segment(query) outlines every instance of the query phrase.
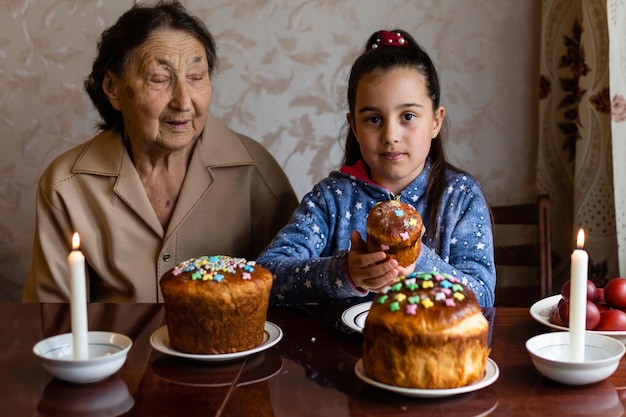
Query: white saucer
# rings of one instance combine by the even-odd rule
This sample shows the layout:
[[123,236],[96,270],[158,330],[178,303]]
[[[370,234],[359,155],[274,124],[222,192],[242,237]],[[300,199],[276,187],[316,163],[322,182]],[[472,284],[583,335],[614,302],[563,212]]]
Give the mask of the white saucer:
[[487,358],[484,377],[473,383],[462,387],[446,389],[418,389],[399,387],[385,384],[370,378],[366,375],[363,368],[362,359],[359,359],[355,365],[355,373],[361,380],[373,386],[407,396],[427,398],[438,398],[456,395],[476,391],[492,384],[499,378],[499,369],[497,365],[491,358]]
[[344,324],[349,328],[354,331],[361,333],[365,325],[365,321],[366,319],[372,304],[371,301],[355,305],[345,310],[342,315],[341,318]]
[[547,297],[536,302],[530,307],[530,313],[531,317],[540,323],[557,330],[568,330],[567,328],[559,325],[557,325],[551,322],[551,318],[553,314],[557,307],[558,303],[562,296],[558,294],[551,296]]
[[[551,319],[561,297],[560,293],[556,295],[550,296],[538,301],[531,306],[530,310],[530,314],[533,319],[542,324],[555,330],[568,331],[568,327],[561,326],[553,323]],[[588,333],[599,334],[612,337],[626,344],[626,331],[603,331],[587,330]]]
[[210,354],[206,355],[198,354],[190,354],[178,351],[172,348],[169,343],[169,335],[167,330],[167,326],[163,326],[158,329],[151,335],[150,340],[152,347],[161,352],[173,356],[200,361],[213,362],[222,362],[244,358],[248,356],[265,350],[273,346],[281,340],[283,333],[280,327],[266,320],[264,328],[264,335],[263,342],[254,348],[239,352],[223,354]]

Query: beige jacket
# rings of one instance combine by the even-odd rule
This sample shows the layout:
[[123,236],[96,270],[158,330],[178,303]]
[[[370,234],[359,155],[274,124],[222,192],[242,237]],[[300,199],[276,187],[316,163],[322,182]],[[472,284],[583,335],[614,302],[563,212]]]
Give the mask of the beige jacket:
[[71,234],[78,232],[89,269],[89,301],[130,302],[153,302],[161,300],[158,282],[162,274],[183,260],[204,255],[229,255],[254,259],[288,220],[298,202],[287,177],[273,158],[261,145],[249,138],[235,133],[212,116],[207,122],[203,136],[196,145],[177,203],[167,230],[160,224],[120,136],[105,132],[63,154],[53,161],[41,177],[37,194],[36,223],[32,262],[24,294],[24,301],[64,302],[69,300],[69,277],[67,257],[71,249]]

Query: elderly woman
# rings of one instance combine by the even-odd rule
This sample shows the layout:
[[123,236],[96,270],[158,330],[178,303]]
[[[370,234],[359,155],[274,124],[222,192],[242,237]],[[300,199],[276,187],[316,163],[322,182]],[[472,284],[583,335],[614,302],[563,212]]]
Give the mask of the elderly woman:
[[99,134],[55,159],[42,175],[37,193],[36,224],[32,262],[24,295],[24,301],[69,301],[69,274],[67,260],[73,232],[78,232],[88,268],[89,297],[91,301],[130,302],[155,302],[160,300],[158,281],[161,275],[181,261],[203,255],[228,255],[254,259],[288,220],[298,202],[289,181],[277,163],[263,147],[251,139],[234,132],[210,114],[211,78],[216,62],[215,42],[205,25],[177,3],[162,2],[153,7],[135,6],[102,34],[91,73],[85,83],[85,88],[102,118]]

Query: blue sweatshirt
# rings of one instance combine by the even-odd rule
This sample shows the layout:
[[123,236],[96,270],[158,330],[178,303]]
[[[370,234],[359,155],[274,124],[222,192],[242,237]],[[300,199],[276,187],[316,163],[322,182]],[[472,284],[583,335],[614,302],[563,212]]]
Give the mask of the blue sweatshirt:
[[[305,195],[289,222],[257,259],[257,263],[269,269],[275,275],[270,302],[275,305],[296,305],[309,302],[336,301],[357,297],[370,300],[374,295],[355,287],[348,275],[346,264],[351,232],[356,229],[366,240],[366,218],[371,208],[378,202],[395,198],[412,205],[421,213],[425,225],[428,225],[430,213],[426,207],[425,195],[430,166],[428,160],[421,174],[398,195],[373,183],[365,174],[360,175],[351,167],[343,167],[341,171],[332,172]],[[434,247],[434,232],[427,230],[422,239],[422,248],[415,267],[415,271],[437,271],[457,277],[476,294],[481,307],[492,307],[494,303],[495,273],[492,230],[489,209],[478,182],[468,174],[447,170],[446,175],[447,191],[444,192],[439,219],[440,238],[439,247]]]

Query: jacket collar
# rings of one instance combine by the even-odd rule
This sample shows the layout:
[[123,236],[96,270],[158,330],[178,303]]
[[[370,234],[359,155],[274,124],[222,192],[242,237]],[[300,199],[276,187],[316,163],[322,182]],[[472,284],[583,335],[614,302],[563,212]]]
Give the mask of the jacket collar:
[[[229,129],[224,123],[210,114],[202,133],[195,147],[175,210],[169,224],[167,235],[172,234],[213,183],[214,179],[211,169],[227,166],[253,165],[253,159],[238,134]],[[143,186],[132,161],[125,148],[121,135],[108,131],[100,133],[87,144],[74,165],[72,170],[74,174],[82,174],[113,177],[117,177],[112,190],[160,236],[164,237],[164,231],[143,189]]]
[[358,160],[354,165],[349,166],[345,165],[341,167],[340,172],[352,176],[361,180],[368,183],[375,185],[380,186],[372,180],[367,170],[366,166],[362,160]]
[[[224,166],[248,165],[253,163],[252,157],[236,133],[231,130],[222,122],[213,116],[209,115],[196,149],[194,153],[198,152],[205,168]],[[85,148],[73,167],[73,172],[78,173],[109,176],[119,176],[124,163],[132,163],[123,144],[121,136],[110,131],[106,131],[97,135]]]
[[430,159],[426,159],[424,167],[422,171],[399,195],[395,195],[390,191],[374,182],[371,178],[363,161],[359,160],[353,165],[349,166],[345,165],[337,172],[331,173],[331,176],[339,175],[340,176],[344,175],[356,180],[361,181],[364,185],[363,189],[374,198],[380,195],[380,189],[389,194],[389,198],[397,198],[410,200],[414,203],[419,196],[425,195],[428,182],[429,173],[431,166]]

